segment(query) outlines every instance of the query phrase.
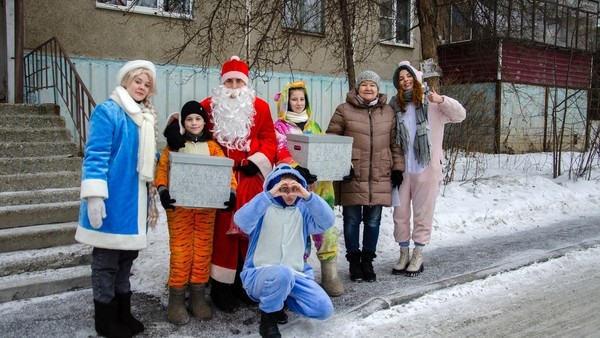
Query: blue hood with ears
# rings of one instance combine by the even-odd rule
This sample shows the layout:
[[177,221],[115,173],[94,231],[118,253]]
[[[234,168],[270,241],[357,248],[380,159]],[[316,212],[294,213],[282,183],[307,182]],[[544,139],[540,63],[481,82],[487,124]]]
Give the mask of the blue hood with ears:
[[[282,175],[287,174],[293,175],[298,178],[298,180],[305,189],[309,189],[306,181],[298,171],[294,169],[288,164],[280,164],[276,166],[266,178],[264,182],[264,191],[270,191],[280,180]],[[285,207],[286,205],[281,197],[278,197],[274,200],[277,201],[279,205]],[[298,198],[294,204],[294,205],[298,202]]]

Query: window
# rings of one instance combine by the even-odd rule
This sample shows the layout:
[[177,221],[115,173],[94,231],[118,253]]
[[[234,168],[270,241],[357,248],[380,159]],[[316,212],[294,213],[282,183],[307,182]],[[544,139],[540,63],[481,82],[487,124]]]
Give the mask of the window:
[[405,45],[410,45],[412,42],[411,30],[412,0],[384,0],[380,2],[379,16],[380,22],[380,40],[384,42],[388,42]]
[[285,28],[321,34],[323,33],[323,0],[284,0],[284,9],[282,26]]
[[464,2],[451,5],[451,31],[450,42],[453,43],[471,40],[472,36],[471,35],[472,31],[471,30],[469,17],[470,13],[467,3]]
[[171,17],[190,18],[192,17],[193,9],[193,0],[96,0],[96,7],[124,11],[128,11],[137,13]]

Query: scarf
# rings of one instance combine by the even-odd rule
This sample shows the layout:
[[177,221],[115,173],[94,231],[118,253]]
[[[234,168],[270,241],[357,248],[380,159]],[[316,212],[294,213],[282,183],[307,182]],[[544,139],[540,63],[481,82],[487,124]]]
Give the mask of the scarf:
[[[422,104],[415,107],[416,121],[416,128],[415,139],[413,143],[413,147],[417,162],[423,166],[427,166],[431,159],[431,139],[430,130],[427,118],[427,99],[425,99]],[[397,117],[397,137],[396,142],[401,145],[405,154],[408,154],[408,151],[410,144],[408,127],[404,124],[403,113],[399,106],[395,96],[390,102],[392,107],[396,111]],[[404,92],[404,102],[412,102],[413,90]]]
[[294,124],[305,122],[307,121],[309,117],[306,110],[303,111],[299,113],[296,113],[292,111],[287,111],[285,115],[285,121]]
[[138,163],[137,170],[140,176],[141,180],[148,182],[154,182],[154,170],[156,158],[156,118],[154,110],[149,109],[143,104],[137,104],[123,86],[117,86],[110,97],[122,108],[138,127],[139,133]]
[[365,100],[359,95],[357,95],[358,100],[360,103],[365,104],[370,107],[375,106],[379,101],[379,96],[378,96],[373,100],[369,102],[368,102]]

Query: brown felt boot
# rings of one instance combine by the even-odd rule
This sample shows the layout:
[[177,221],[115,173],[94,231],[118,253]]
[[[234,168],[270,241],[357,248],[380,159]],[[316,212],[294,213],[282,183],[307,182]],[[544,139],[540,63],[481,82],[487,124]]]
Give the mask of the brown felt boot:
[[207,320],[211,319],[213,314],[212,310],[206,301],[205,294],[206,282],[201,284],[191,284],[190,289],[190,299],[189,304],[192,315],[197,319],[201,321]]
[[332,297],[341,296],[344,292],[344,287],[338,275],[337,270],[337,263],[335,257],[332,261],[321,261],[321,285],[328,295]]
[[189,321],[189,316],[185,304],[185,288],[181,288],[169,287],[169,297],[167,309],[167,317],[169,322],[173,323],[177,325],[186,325]]

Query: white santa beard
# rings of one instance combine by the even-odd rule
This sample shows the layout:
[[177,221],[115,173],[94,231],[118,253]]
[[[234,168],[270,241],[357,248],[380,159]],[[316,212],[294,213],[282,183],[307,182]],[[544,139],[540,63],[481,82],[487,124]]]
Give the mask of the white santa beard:
[[216,141],[227,148],[243,151],[248,151],[250,143],[247,139],[254,122],[254,92],[251,88],[247,87],[236,89],[229,89],[222,85],[214,88],[211,102],[212,116],[214,124],[213,130],[211,130]]

